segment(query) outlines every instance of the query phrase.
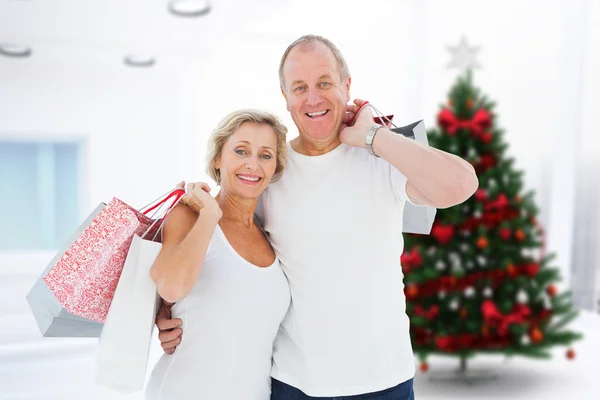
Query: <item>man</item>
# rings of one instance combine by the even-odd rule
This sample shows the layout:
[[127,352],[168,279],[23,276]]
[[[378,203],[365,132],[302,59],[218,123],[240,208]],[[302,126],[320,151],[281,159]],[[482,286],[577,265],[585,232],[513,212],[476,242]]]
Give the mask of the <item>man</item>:
[[[414,399],[412,380],[415,372],[399,257],[403,250],[402,217],[405,202],[442,208],[451,207],[468,199],[477,189],[478,181],[472,166],[458,157],[421,144],[373,123],[372,111],[366,106],[359,112],[362,100],[347,105],[350,100],[351,77],[344,58],[335,45],[323,37],[307,35],[292,43],[283,55],[279,70],[281,90],[292,118],[299,131],[299,136],[290,142],[287,168],[281,179],[263,193],[257,213],[282,264],[290,285],[292,303],[274,344],[272,383],[272,400],[351,397],[355,399]],[[169,331],[176,322],[161,314],[157,321],[164,350],[171,353],[179,339],[180,329]]]

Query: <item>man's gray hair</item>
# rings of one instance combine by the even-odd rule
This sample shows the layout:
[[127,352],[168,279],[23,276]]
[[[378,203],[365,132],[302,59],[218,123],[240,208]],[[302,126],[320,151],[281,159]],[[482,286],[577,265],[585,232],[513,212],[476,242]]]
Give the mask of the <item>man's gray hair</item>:
[[336,45],[329,40],[319,35],[304,35],[288,46],[281,59],[279,67],[279,73],[280,87],[283,91],[285,88],[283,69],[285,62],[291,50],[299,45],[312,45],[317,42],[323,43],[325,45],[331,50],[337,62],[342,82],[343,82],[351,75],[347,64],[341,52]]

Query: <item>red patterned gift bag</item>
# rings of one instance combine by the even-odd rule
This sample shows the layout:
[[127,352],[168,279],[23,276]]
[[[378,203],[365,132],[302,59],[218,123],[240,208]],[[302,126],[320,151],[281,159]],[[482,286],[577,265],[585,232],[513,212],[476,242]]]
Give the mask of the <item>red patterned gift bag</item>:
[[[153,219],[149,213],[160,208],[172,199],[172,203],[164,214],[174,206],[185,192],[182,188],[171,192],[151,207],[142,212],[137,210],[115,197],[106,205],[97,209],[95,217],[89,219],[79,228],[76,238],[48,266],[28,296],[32,310],[40,328],[45,336],[98,336],[100,332],[96,329],[88,332],[77,333],[78,328],[77,324],[87,321],[99,324],[104,323],[126,259],[134,234],[152,240],[157,238],[162,219]],[[52,329],[52,324],[59,324],[64,319],[67,323],[63,329],[54,329],[57,333],[45,334]],[[53,296],[39,294],[50,291]],[[72,321],[66,321],[65,316],[69,317]]]

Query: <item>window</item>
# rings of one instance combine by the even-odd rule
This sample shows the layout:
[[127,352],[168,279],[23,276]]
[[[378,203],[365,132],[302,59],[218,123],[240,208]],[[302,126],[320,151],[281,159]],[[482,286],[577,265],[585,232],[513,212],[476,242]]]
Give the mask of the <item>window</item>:
[[78,225],[80,208],[79,199],[80,189],[80,154],[81,142],[38,142],[0,141],[0,251],[17,251],[53,250],[60,247],[66,242]]

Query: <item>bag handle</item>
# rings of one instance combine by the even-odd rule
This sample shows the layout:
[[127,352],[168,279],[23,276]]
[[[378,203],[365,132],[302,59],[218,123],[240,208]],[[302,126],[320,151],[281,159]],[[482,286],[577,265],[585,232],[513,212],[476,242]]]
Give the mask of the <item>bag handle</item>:
[[[164,205],[170,198],[175,197],[177,202],[185,193],[185,189],[175,189],[160,197],[164,197],[164,198],[154,205],[143,212],[144,215],[147,215],[152,211]],[[175,202],[168,208],[167,212],[177,203]],[[144,208],[147,207],[146,205]]]
[[390,120],[393,118],[393,115],[386,116],[375,107],[371,102],[365,101],[359,108],[352,119],[346,125],[351,126],[360,112],[364,107],[368,105],[374,110],[378,117],[373,117],[374,122],[384,125],[384,121],[390,122],[388,123],[395,128],[399,128]]
[[143,234],[141,238],[145,238],[147,234],[151,231],[154,226],[158,223],[159,227],[156,232],[152,240],[155,240],[157,236],[160,232],[164,224],[165,219],[168,213],[178,204],[180,199],[186,193],[184,189],[175,189],[168,193],[168,195],[156,204],[142,213],[145,215],[152,211],[156,209],[155,214],[159,211],[162,206],[167,203],[170,199],[174,197],[174,199],[168,207],[161,218],[154,221],[147,229]]

